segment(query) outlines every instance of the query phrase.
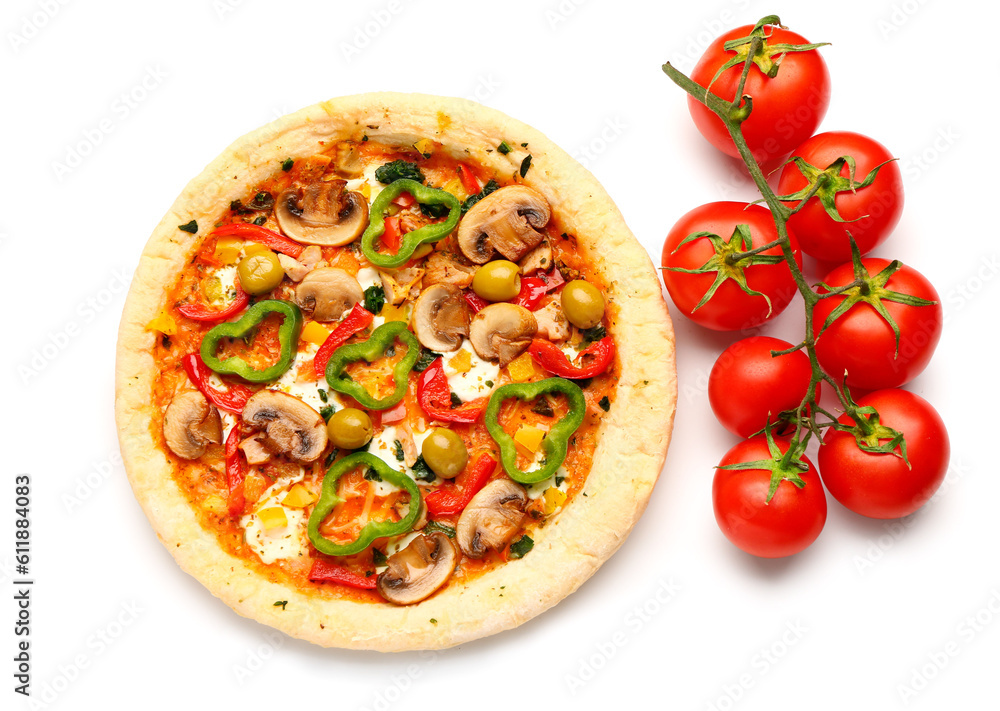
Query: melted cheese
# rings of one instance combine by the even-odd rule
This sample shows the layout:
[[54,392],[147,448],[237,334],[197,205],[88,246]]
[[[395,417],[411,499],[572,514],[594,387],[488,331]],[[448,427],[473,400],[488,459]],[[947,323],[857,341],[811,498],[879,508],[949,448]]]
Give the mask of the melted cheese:
[[[297,476],[280,478],[265,491],[251,513],[244,515],[239,522],[245,533],[245,539],[248,546],[256,553],[263,563],[269,564],[279,559],[295,558],[306,555],[305,536],[305,515],[303,510],[284,506],[279,502],[284,496],[292,485],[304,479],[304,471],[300,467],[300,472]],[[275,507],[283,509],[287,522],[287,526],[265,529],[257,514],[259,510]]]
[[[444,371],[447,377],[451,390],[464,402],[489,395],[498,381],[500,369],[499,365],[482,359],[476,354],[469,339],[463,339],[461,347],[457,350],[444,355]],[[470,354],[471,362],[471,367],[468,372],[456,373],[450,366],[450,362],[463,350]]]
[[[568,471],[561,465],[552,477],[537,483],[524,486],[530,499],[537,499],[544,495],[545,491],[550,488],[555,488],[564,493],[568,492]],[[556,479],[561,476],[561,480],[558,486],[556,484]],[[540,460],[540,457],[535,458]]]

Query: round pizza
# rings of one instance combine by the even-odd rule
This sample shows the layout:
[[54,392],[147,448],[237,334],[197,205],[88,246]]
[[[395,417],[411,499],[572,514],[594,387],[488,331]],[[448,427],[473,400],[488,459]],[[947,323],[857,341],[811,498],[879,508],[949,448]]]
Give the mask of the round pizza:
[[444,648],[517,626],[569,595],[619,547],[643,511],[662,467],[670,436],[676,397],[673,337],[660,286],[649,258],[595,178],[535,129],[471,101],[381,92],[335,99],[289,115],[238,140],[188,185],[152,235],[143,252],[122,317],[117,354],[116,413],[123,458],[133,490],[158,535],[181,566],[238,613],[319,645],[389,651]]

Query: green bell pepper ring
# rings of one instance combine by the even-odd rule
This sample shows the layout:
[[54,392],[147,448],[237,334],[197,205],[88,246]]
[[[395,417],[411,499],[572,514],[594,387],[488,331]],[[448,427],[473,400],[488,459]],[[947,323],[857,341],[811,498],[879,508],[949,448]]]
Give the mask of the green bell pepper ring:
[[[309,538],[315,548],[322,553],[334,556],[347,556],[359,553],[367,548],[378,538],[400,535],[410,531],[418,518],[422,507],[422,498],[415,481],[404,473],[393,469],[382,460],[367,452],[356,452],[336,462],[329,468],[324,477],[319,498],[309,518],[307,529]],[[341,476],[361,465],[366,465],[374,469],[382,479],[407,491],[410,497],[408,514],[399,521],[376,521],[368,523],[363,527],[357,539],[347,544],[337,544],[324,537],[319,530],[321,523],[342,499],[336,493],[337,484]]]
[[[373,410],[384,410],[395,406],[404,398],[408,385],[408,376],[419,358],[421,351],[420,345],[415,335],[408,330],[405,322],[396,321],[386,323],[375,329],[366,341],[341,346],[331,356],[326,368],[325,376],[330,388],[353,398],[364,407]],[[373,398],[361,384],[354,381],[344,372],[347,364],[363,359],[370,363],[382,355],[394,343],[397,338],[407,346],[407,354],[395,364],[392,372],[395,388],[391,394],[381,399]]]
[[[571,436],[583,422],[586,409],[586,400],[579,386],[564,378],[549,378],[544,380],[527,383],[512,383],[500,387],[493,392],[484,414],[484,420],[490,435],[499,446],[502,466],[511,479],[523,484],[534,484],[550,478],[561,465],[567,456],[568,442]],[[556,423],[546,435],[541,445],[544,453],[544,464],[539,468],[526,473],[516,467],[516,451],[514,439],[504,431],[498,420],[499,410],[505,400],[516,397],[524,401],[532,400],[545,393],[560,393],[567,397],[569,405],[568,413]]]
[[[458,224],[461,214],[461,204],[455,196],[443,190],[426,186],[410,179],[398,179],[391,183],[378,194],[372,203],[370,210],[370,223],[362,235],[361,242],[363,253],[370,263],[378,267],[387,268],[396,268],[406,263],[420,245],[439,241],[452,232]],[[383,254],[376,251],[374,244],[376,239],[382,236],[385,230],[385,213],[390,203],[404,191],[410,193],[420,204],[434,204],[445,205],[449,210],[448,218],[444,222],[426,225],[403,236],[397,254]]]
[[[303,321],[302,311],[295,304],[282,300],[263,300],[250,307],[241,318],[236,321],[219,324],[207,332],[201,343],[200,354],[206,366],[217,373],[236,375],[249,382],[260,383],[276,380],[290,368],[294,360]],[[240,357],[236,356],[221,360],[216,355],[220,341],[224,338],[243,339],[250,338],[261,322],[271,314],[278,314],[284,317],[278,332],[279,342],[281,349],[279,357],[275,364],[263,369],[256,369]]]

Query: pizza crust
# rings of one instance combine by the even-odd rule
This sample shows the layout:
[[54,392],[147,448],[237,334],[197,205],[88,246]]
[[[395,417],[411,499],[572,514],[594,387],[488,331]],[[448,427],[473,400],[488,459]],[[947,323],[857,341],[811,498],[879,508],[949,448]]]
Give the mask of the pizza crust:
[[[182,567],[238,613],[319,645],[387,651],[445,648],[518,626],[576,590],[621,544],[644,510],[664,462],[672,427],[677,392],[673,333],[654,267],[609,196],[589,172],[539,132],[499,112],[467,100],[410,94],[374,93],[334,99],[293,113],[237,140],[187,186],[150,237],[135,273],[120,325],[116,369],[116,417],[124,462],[133,490],[161,540]],[[252,185],[270,176],[285,157],[303,158],[323,150],[323,141],[359,138],[366,133],[372,140],[407,145],[428,136],[454,155],[473,160],[503,176],[514,176],[526,154],[532,154],[531,168],[523,182],[545,194],[553,210],[609,285],[609,301],[617,306],[609,329],[615,337],[622,368],[614,402],[601,426],[599,440],[586,485],[566,509],[536,531],[534,548],[525,558],[502,565],[462,586],[454,584],[427,600],[409,607],[338,600],[304,593],[269,580],[248,563],[222,550],[212,532],[204,530],[171,475],[171,465],[152,437],[155,335],[144,328],[165,305],[165,285],[171,285],[223,208]],[[200,230],[192,236],[177,227],[196,219]],[[505,157],[494,149],[505,138],[515,149]]]

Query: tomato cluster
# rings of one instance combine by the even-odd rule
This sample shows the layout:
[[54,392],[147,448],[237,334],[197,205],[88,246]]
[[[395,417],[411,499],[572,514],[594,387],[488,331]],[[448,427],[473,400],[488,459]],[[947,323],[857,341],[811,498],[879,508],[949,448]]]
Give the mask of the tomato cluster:
[[[882,143],[853,132],[833,131],[814,135],[829,105],[830,77],[817,47],[768,18],[724,34],[708,48],[690,78],[708,92],[689,89],[689,108],[698,130],[717,148],[756,169],[790,155],[781,168],[776,195],[761,177],[754,180],[775,212],[753,203],[713,202],[688,211],[671,229],[662,248],[663,281],[677,309],[701,326],[720,331],[756,331],[801,294],[807,313],[807,336],[798,346],[765,335],[735,341],[718,357],[709,380],[709,401],[721,425],[742,439],[720,460],[712,486],[716,519],[725,536],[743,550],[760,557],[782,557],[802,551],[817,538],[828,516],[825,488],[847,509],[873,518],[897,518],[917,511],[941,485],[949,461],[949,438],[941,418],[927,401],[901,388],[927,367],[941,334],[943,315],[937,291],[922,274],[896,260],[864,256],[884,243],[898,223],[904,205],[899,165]],[[813,288],[802,277],[802,254],[826,264],[829,273]],[[842,415],[827,412],[820,401],[822,381],[836,394]],[[712,101],[727,108],[728,122],[739,124],[742,145],[736,142]],[[816,467],[804,454],[812,436],[822,437]]]

